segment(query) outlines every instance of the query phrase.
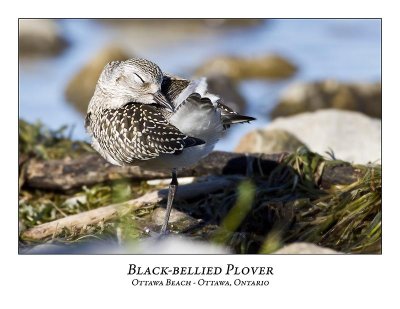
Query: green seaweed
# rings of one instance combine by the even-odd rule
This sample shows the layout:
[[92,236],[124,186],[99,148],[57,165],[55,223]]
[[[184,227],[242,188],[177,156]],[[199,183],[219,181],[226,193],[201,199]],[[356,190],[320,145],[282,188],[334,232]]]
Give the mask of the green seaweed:
[[[342,163],[336,160],[332,151],[327,159],[302,146],[295,152],[287,155],[277,167],[269,174],[261,177],[241,177],[236,185],[192,201],[176,201],[174,208],[187,212],[193,217],[200,219],[199,224],[178,232],[194,239],[199,239],[229,246],[236,253],[270,253],[289,243],[301,241],[310,242],[342,252],[351,253],[381,253],[382,216],[381,201],[382,180],[381,165],[355,166],[360,172],[361,177],[349,185],[335,185],[329,188],[322,188],[319,183],[325,168]],[[144,182],[132,182],[127,179],[98,184],[66,192],[49,191],[26,188],[20,182],[19,199],[19,214],[20,232],[37,225],[113,203],[123,202],[140,196],[157,188],[151,187]],[[64,230],[56,236],[43,240],[45,242],[79,243],[94,240],[110,240],[121,243],[127,243],[149,236],[143,229],[144,224],[158,205],[149,205],[119,217],[111,222],[104,222],[78,230]],[[46,129],[39,123],[31,125],[20,119],[19,142],[20,158],[38,158],[44,160],[78,156],[91,150],[89,145],[83,142],[71,141],[66,134],[66,127],[53,131]],[[20,240],[21,247],[34,245],[26,240]]]
[[72,141],[70,137],[73,131],[70,131],[68,135],[67,132],[68,126],[63,126],[56,130],[51,130],[44,126],[41,122],[37,122],[34,124],[30,124],[19,118],[19,155],[22,156],[35,157],[46,160],[51,159],[60,159],[67,156],[72,157],[76,157],[86,152],[93,152],[93,149],[86,142],[78,141]]

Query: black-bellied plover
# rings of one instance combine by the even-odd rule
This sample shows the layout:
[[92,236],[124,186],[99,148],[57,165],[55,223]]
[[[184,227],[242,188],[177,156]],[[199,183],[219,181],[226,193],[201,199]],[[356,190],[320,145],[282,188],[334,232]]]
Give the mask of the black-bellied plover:
[[192,165],[211,152],[214,146],[224,132],[232,124],[252,121],[256,118],[240,115],[224,105],[219,97],[208,92],[206,79],[188,80],[164,73],[156,64],[145,59],[136,58],[125,61],[113,61],[106,65],[100,76],[93,96],[89,104],[85,122],[85,126],[92,139],[92,146],[109,162],[116,165],[138,165],[148,169],[172,169],[172,180],[170,184],[164,223],[161,229],[161,235],[166,232],[173,201],[178,185],[176,169]]

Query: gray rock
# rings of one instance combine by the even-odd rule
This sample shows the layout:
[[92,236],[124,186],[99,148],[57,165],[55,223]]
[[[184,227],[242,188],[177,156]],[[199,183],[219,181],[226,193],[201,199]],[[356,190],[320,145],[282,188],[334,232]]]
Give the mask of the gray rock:
[[299,139],[292,134],[284,130],[276,129],[258,129],[248,133],[242,137],[235,149],[236,152],[248,153],[272,153],[289,152],[293,152],[297,150],[297,148],[305,145]]
[[118,60],[128,60],[132,55],[127,54],[124,50],[118,47],[107,47],[91,58],[87,64],[83,66],[79,72],[71,79],[66,88],[65,94],[68,101],[72,103],[81,113],[86,113],[88,104],[94,92],[97,81],[104,67],[108,62]]
[[28,249],[20,249],[20,254],[106,254],[227,254],[231,253],[227,247],[222,246],[207,242],[193,240],[182,236],[176,236],[170,235],[166,237],[160,237],[156,234],[155,236],[122,244],[122,245],[112,241],[98,240],[83,243],[69,244],[41,244]]
[[[215,38],[219,34],[230,31],[233,29],[239,29],[245,31],[262,24],[269,23],[269,20],[261,19],[172,19],[138,19],[101,19],[97,21],[114,33],[114,40],[120,42],[125,48],[141,55],[146,58],[149,50],[167,48],[168,50],[172,42],[175,44],[186,44],[196,38],[204,37],[211,38]],[[170,74],[175,73],[171,69]]]
[[229,248],[209,242],[198,241],[186,238],[182,236],[169,236],[162,239],[152,238],[147,239],[139,243],[135,246],[131,248],[131,253],[146,254],[230,254]]
[[381,118],[382,114],[381,83],[370,83],[362,84],[350,83],[346,84],[331,80],[311,83],[297,83],[290,86],[283,92],[278,104],[271,113],[271,117],[274,118],[281,116],[288,116],[307,111],[313,111],[328,108],[333,108],[345,110],[358,111],[375,118]]
[[222,19],[204,19],[200,18],[198,19],[129,19],[101,19],[97,21],[107,24],[118,25],[126,25],[134,27],[143,26],[149,26],[163,28],[175,26],[178,27],[182,32],[188,29],[202,29],[207,30],[210,28],[240,28],[257,26],[267,21],[264,19],[248,18]]
[[225,75],[234,80],[239,80],[260,78],[271,79],[283,79],[292,76],[297,70],[296,66],[286,59],[278,55],[273,54],[260,57],[244,58],[229,56],[225,56],[214,58],[199,67],[196,71],[196,75],[206,76]]
[[299,243],[294,243],[287,245],[280,249],[272,253],[273,254],[344,254],[342,253],[329,248],[321,247],[312,243],[298,242]]
[[274,119],[267,127],[268,130],[275,129],[281,129],[286,130],[294,135],[308,146],[311,150],[322,154],[332,149],[337,159],[362,164],[379,161],[381,158],[381,121],[356,112],[344,111],[331,109],[308,113],[304,113],[294,116]]
[[267,21],[265,19],[249,18],[251,19],[243,18],[235,18],[231,19],[229,18],[227,19],[205,19],[204,22],[206,25],[214,27],[250,27],[257,26]]
[[28,249],[20,249],[20,254],[71,254],[75,254],[76,252],[75,253],[76,248],[66,246],[66,245],[59,244],[43,243],[45,244],[40,244]]
[[22,56],[45,55],[52,55],[57,54],[63,50],[67,45],[66,40],[62,36],[58,24],[54,20],[46,19],[19,19],[19,52]]

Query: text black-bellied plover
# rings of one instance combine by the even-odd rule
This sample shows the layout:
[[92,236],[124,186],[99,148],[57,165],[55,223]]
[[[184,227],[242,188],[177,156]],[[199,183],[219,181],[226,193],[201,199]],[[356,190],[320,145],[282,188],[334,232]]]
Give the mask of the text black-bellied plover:
[[176,169],[192,165],[211,152],[213,148],[224,132],[231,124],[248,122],[256,118],[240,115],[224,105],[219,97],[208,92],[206,79],[188,80],[164,73],[157,65],[150,61],[138,58],[134,58],[126,61],[114,61],[107,64],[100,75],[94,94],[89,104],[85,122],[85,126],[92,139],[92,146],[109,162],[116,165],[138,165],[148,169],[172,169],[172,180],[170,184],[164,223],[161,229],[161,235],[166,232],[173,201],[178,185]]

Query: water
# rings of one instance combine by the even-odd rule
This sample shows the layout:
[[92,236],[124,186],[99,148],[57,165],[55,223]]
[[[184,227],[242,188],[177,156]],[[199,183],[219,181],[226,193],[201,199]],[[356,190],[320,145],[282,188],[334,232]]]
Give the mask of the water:
[[64,91],[67,83],[78,70],[98,51],[104,46],[117,42],[136,54],[154,61],[165,71],[189,77],[198,66],[213,56],[228,54],[248,57],[273,53],[277,53],[287,58],[299,67],[298,73],[288,80],[276,82],[255,80],[245,81],[238,86],[248,103],[246,113],[259,119],[251,124],[233,126],[226,137],[217,144],[216,149],[229,151],[234,148],[241,136],[254,128],[266,126],[269,121],[268,114],[276,104],[280,94],[289,84],[299,81],[310,81],[324,79],[333,79],[352,82],[375,82],[381,79],[381,25],[379,20],[289,20],[268,20],[258,26],[252,27],[222,29],[210,28],[206,31],[195,28],[191,29],[177,25],[163,28],[141,25],[135,27],[112,26],[104,22],[97,22],[93,20],[60,20],[59,24],[65,37],[71,42],[70,46],[58,57],[20,61],[20,98],[19,105],[20,117],[32,122],[40,120],[51,128],[56,129],[65,124],[73,127],[72,138],[88,140],[83,125],[83,116],[74,109],[64,98]]

